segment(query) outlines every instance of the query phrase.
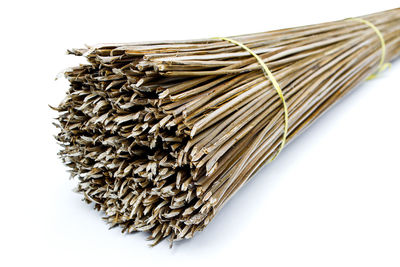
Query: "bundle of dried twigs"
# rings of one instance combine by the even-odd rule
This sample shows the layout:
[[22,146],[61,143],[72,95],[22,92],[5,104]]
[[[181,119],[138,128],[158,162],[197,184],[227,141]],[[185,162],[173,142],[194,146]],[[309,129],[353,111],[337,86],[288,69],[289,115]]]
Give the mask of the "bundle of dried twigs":
[[[230,42],[216,39],[199,39],[183,41],[168,41],[96,45],[85,49],[72,49],[69,53],[87,58],[90,64],[79,66],[65,72],[70,88],[64,101],[55,109],[59,111],[58,126],[61,130],[56,138],[63,147],[60,154],[71,173],[79,178],[78,189],[88,202],[94,202],[97,209],[105,212],[109,224],[122,226],[124,232],[148,231],[155,244],[169,235],[172,241],[192,237],[195,232],[204,228],[233,194],[276,154],[281,143],[285,121],[282,102],[270,80],[265,77],[256,59],[240,47]],[[376,32],[368,24],[355,20],[343,20],[328,23],[232,37],[254,51],[268,66],[282,89],[288,108],[288,138],[289,142],[340,98],[377,70],[382,56],[382,45]],[[385,40],[385,58],[388,62],[400,54],[400,8],[361,17],[377,27]]]

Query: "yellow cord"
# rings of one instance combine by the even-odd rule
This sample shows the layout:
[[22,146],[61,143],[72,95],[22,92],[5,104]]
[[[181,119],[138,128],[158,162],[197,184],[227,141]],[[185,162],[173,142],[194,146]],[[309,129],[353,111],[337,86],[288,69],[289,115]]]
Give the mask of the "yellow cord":
[[[211,39],[218,39],[230,42],[242,48],[251,54],[252,56],[256,58],[258,62],[261,66],[265,76],[270,80],[282,101],[284,112],[284,130],[281,144],[279,149],[269,162],[273,161],[282,150],[286,143],[287,136],[288,132],[288,110],[286,102],[281,89],[278,83],[269,69],[261,58],[253,51],[245,45],[233,39],[225,37],[215,37]],[[392,65],[389,63],[385,63],[386,49],[385,41],[383,35],[375,25],[368,21],[364,19],[360,18],[350,18],[347,20],[352,20],[364,23],[370,27],[375,31],[379,38],[381,43],[381,51],[382,49],[381,57],[378,69],[376,72],[368,77],[367,80],[375,79],[379,73],[383,71]]]
[[223,37],[215,37],[211,39],[218,39],[230,42],[234,44],[239,46],[248,52],[254,57],[256,58],[258,62],[261,66],[265,76],[270,80],[278,94],[282,102],[284,111],[284,130],[281,144],[277,153],[273,156],[269,162],[273,161],[282,150],[286,143],[287,136],[288,132],[288,110],[286,102],[281,89],[278,83],[269,69],[261,58],[253,51],[245,45],[235,40],[229,38]]
[[380,40],[382,53],[381,52],[381,57],[378,69],[376,72],[368,77],[367,80],[370,80],[376,78],[379,73],[383,71],[387,68],[391,66],[391,64],[389,63],[385,63],[386,51],[386,47],[384,38],[382,34],[376,26],[367,20],[360,18],[350,18],[347,20],[352,20],[360,22],[365,24],[372,28],[378,36]]

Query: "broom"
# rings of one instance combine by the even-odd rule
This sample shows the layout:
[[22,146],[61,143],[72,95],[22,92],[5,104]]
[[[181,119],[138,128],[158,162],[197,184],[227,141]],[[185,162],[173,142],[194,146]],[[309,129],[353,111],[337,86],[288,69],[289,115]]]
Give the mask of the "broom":
[[313,25],[225,38],[109,44],[101,44],[82,49],[68,50],[70,54],[86,57],[89,63],[66,70],[65,75],[70,84],[66,97],[56,109],[59,113],[56,125],[61,130],[56,137],[62,148],[59,154],[72,176],[80,179],[76,190],[83,194],[85,200],[106,215],[105,219],[113,226],[121,226],[123,232],[147,231],[154,245],[167,237],[172,241],[189,238],[209,224],[226,202],[264,165],[274,159],[280,151],[325,111],[364,80],[373,77],[388,66],[387,62],[400,54],[400,8],[361,17]]

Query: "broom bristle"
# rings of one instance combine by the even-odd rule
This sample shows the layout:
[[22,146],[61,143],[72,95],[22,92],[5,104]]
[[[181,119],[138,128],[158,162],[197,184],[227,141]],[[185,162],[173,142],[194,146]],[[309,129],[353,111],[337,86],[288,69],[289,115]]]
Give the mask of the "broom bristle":
[[[173,241],[191,237],[209,223],[229,198],[267,162],[274,156],[282,141],[284,120],[282,102],[270,81],[264,76],[256,59],[241,48],[229,42],[215,39],[200,39],[184,41],[169,41],[97,45],[86,49],[71,49],[70,54],[87,57],[89,64],[79,66],[65,72],[70,88],[64,101],[57,107],[60,132],[56,137],[62,147],[61,158],[79,180],[78,190],[88,202],[94,202],[96,209],[104,211],[111,226],[121,226],[124,232],[143,231],[149,232],[154,244],[169,236]],[[367,25],[351,19],[315,25],[232,37],[252,49],[268,66],[281,87],[288,106],[289,116],[288,138],[289,142],[333,104],[377,69],[382,53],[378,35]],[[375,25],[384,37],[386,49],[385,58],[388,62],[400,54],[400,8],[362,17]]]

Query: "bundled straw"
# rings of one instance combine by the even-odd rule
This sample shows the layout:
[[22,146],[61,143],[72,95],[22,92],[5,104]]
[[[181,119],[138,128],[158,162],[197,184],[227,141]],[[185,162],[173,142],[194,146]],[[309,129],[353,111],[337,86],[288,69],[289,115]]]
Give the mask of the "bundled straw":
[[[228,39],[218,38],[181,41],[167,41],[96,45],[87,49],[73,49],[68,53],[86,57],[90,64],[75,67],[65,72],[70,88],[64,101],[55,109],[59,111],[57,126],[62,130],[56,137],[62,146],[61,157],[79,183],[77,190],[83,194],[87,202],[94,202],[96,209],[104,211],[108,222],[113,226],[120,225],[124,232],[148,231],[155,244],[169,236],[173,240],[192,237],[195,232],[203,229],[234,194],[266,163],[275,157],[285,142],[290,142],[328,108],[357,85],[400,54],[400,8],[362,17],[302,27],[232,37]],[[267,77],[254,55],[258,55],[271,71],[272,76]],[[282,91],[283,97],[279,96],[273,78]],[[248,51],[238,44],[246,46]]]

